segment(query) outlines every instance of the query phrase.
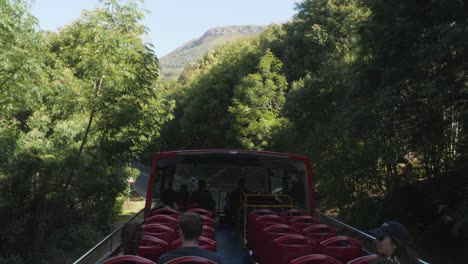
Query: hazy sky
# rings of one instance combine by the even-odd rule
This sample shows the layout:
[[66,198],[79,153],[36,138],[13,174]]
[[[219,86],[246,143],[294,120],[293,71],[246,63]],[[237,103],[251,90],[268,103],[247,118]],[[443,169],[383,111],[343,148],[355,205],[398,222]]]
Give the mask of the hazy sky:
[[[160,57],[165,55],[187,41],[199,37],[207,30],[213,27],[232,25],[246,25],[250,24],[263,25],[285,22],[295,14],[295,3],[301,0],[146,0],[143,7],[152,13],[147,14],[143,23],[150,29],[149,39],[155,46],[156,54]],[[79,17],[83,9],[93,9],[97,4],[99,0],[33,0],[31,10],[33,15],[39,19],[40,27],[45,30],[56,30],[71,22]]]

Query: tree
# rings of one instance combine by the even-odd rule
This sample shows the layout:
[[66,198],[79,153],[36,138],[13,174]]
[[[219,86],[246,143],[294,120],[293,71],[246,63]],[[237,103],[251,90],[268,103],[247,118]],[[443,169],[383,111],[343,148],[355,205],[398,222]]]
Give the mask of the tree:
[[140,24],[142,14],[135,2],[103,1],[103,8],[83,12],[83,17],[57,33],[35,31],[33,18],[29,15],[25,4],[20,1],[1,2],[2,14],[0,26],[6,27],[1,32],[0,47],[2,54],[0,81],[3,85],[1,101],[6,104],[0,114],[0,204],[1,218],[0,239],[2,256],[21,255],[26,261],[69,262],[73,254],[80,254],[99,238],[100,232],[108,232],[116,204],[116,197],[125,190],[129,164],[159,135],[160,126],[171,118],[173,103],[157,93],[153,85],[157,77],[158,63],[151,46],[142,42],[141,38],[146,30]]
[[[151,86],[157,77],[158,62],[151,47],[143,43],[141,39],[146,30],[139,22],[143,17],[143,13],[137,9],[136,3],[132,1],[122,5],[117,1],[103,1],[104,8],[97,9],[91,12],[85,11],[81,19],[61,30],[59,38],[52,46],[52,50],[67,67],[73,68],[75,76],[84,82],[85,86],[82,91],[88,113],[87,122],[76,157],[80,158],[87,145],[89,149],[98,148],[111,157],[126,160],[136,158],[143,148],[158,136],[159,126],[169,118],[165,111],[170,109],[171,105],[164,105],[163,99],[158,98]],[[67,178],[65,188],[69,187],[76,171],[72,170]]]
[[285,121],[279,116],[285,101],[284,92],[287,87],[287,82],[285,77],[280,73],[282,64],[268,49],[260,59],[257,68],[258,73],[253,73],[248,75],[241,80],[239,85],[234,88],[234,92],[232,104],[228,109],[229,113],[233,116],[234,121],[232,134],[236,135],[242,147],[248,149],[263,149],[271,144],[270,140],[273,134]]

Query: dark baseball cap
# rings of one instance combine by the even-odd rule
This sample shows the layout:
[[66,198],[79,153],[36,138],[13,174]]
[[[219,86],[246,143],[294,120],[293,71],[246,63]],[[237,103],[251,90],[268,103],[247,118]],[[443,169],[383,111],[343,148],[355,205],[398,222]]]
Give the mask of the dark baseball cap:
[[400,223],[396,221],[387,221],[384,223],[378,228],[371,230],[367,231],[376,238],[380,238],[388,235],[397,239],[403,242],[408,242],[409,238],[409,234],[406,228]]

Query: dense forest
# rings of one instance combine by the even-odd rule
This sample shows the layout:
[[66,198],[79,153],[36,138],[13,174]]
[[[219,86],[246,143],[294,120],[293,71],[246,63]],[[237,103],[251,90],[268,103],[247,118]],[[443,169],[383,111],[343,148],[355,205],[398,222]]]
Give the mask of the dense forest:
[[306,0],[297,4],[295,16],[288,23],[270,26],[260,35],[223,46],[209,52],[188,69],[177,79],[162,81],[158,79],[159,63],[152,46],[141,40],[147,29],[141,24],[144,12],[135,1],[103,0],[98,8],[84,12],[79,19],[56,32],[44,32],[38,29],[38,21],[30,14],[26,0],[0,0],[0,263],[69,263],[109,232],[113,218],[120,209],[127,178],[138,173],[129,165],[136,160],[147,160],[149,152],[198,148],[233,148],[269,150],[304,154],[311,157],[320,210],[331,210],[350,223],[364,229],[375,226],[387,219],[397,219],[409,226],[420,254],[434,263],[440,262],[439,256],[450,258],[445,263],[462,263],[468,239],[468,85],[468,2],[461,0]]

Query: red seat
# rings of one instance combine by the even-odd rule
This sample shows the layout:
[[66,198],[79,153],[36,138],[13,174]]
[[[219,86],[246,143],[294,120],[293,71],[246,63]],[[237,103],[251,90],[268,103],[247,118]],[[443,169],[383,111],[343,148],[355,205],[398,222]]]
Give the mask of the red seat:
[[139,256],[146,258],[155,262],[159,259],[158,258],[168,250],[168,243],[160,239],[150,236],[143,236],[139,247],[137,252]]
[[343,263],[336,259],[332,257],[326,255],[318,254],[310,254],[312,255],[308,255],[297,258],[288,263],[291,264],[343,264]]
[[277,215],[279,214],[271,210],[267,209],[257,209],[259,210],[255,210],[249,213],[248,218],[248,222],[251,222],[258,217],[268,215]]
[[304,211],[296,209],[288,209],[290,210],[286,210],[280,213],[280,217],[281,216],[287,220],[294,218],[294,217],[304,215],[309,215]]
[[152,261],[142,257],[131,255],[121,255],[123,256],[119,256],[111,258],[102,262],[102,264],[111,264],[125,262],[130,262],[142,264],[156,264],[156,263]]
[[144,220],[145,224],[159,224],[164,225],[173,229],[174,230],[178,230],[178,220],[170,216],[166,215],[154,215]]
[[290,224],[299,229],[302,230],[313,225],[320,224],[320,222],[317,218],[307,215],[301,215],[303,216],[298,216],[288,220]]
[[336,236],[320,242],[322,249],[322,254],[328,255],[333,257],[345,263],[361,256],[361,246],[362,246],[361,242],[355,239],[349,237],[341,236]]
[[307,237],[301,235],[293,234],[282,236],[273,240],[271,248],[268,253],[265,257],[265,263],[278,264],[282,264],[289,263],[290,261],[302,256],[320,253],[319,243]]
[[259,210],[255,210],[249,213],[247,221],[247,228],[252,228],[255,222],[255,219],[261,216],[270,215],[278,215],[277,213],[271,210],[267,209],[257,209]]
[[276,225],[269,226],[263,229],[263,234],[272,233],[295,234],[301,234],[302,232],[298,229],[292,226],[285,224],[274,224]]
[[276,225],[269,226],[265,228],[260,232],[258,234],[259,236],[257,241],[262,241],[262,243],[257,243],[256,248],[253,248],[254,254],[260,263],[264,263],[266,258],[265,255],[269,254],[268,249],[271,248],[271,244],[274,239],[281,237],[285,235],[294,234],[301,234],[301,231],[292,226],[284,224],[274,224]]
[[[250,212],[247,218],[247,229],[253,229],[253,227],[255,223],[255,219],[261,216],[268,215],[278,215],[277,213],[271,210],[267,209],[260,209]],[[247,233],[247,240],[251,241],[250,240],[251,234]]]
[[215,229],[214,229],[211,227],[204,225],[203,224],[203,228],[202,231],[201,236],[209,238],[213,240],[215,240]]
[[215,227],[215,223],[214,219],[208,216],[204,215],[200,215],[201,219],[203,223],[203,225],[205,225],[214,229]]
[[[200,236],[202,236],[210,239],[215,240],[215,230],[212,228],[205,225],[203,225],[203,227],[202,232]],[[175,232],[176,236],[175,239],[178,239],[179,237],[179,233],[177,232]]]
[[142,226],[143,235],[147,235],[158,238],[167,242],[167,243],[171,243],[173,241],[177,238],[177,232],[173,229],[167,226],[160,224],[146,224]]
[[209,217],[212,218],[214,217],[212,212],[202,208],[193,208],[186,211],[189,212],[194,212],[199,214],[200,215],[204,215]]
[[370,262],[370,261],[381,257],[377,255],[366,255],[368,256],[363,256],[352,260],[347,263],[348,264],[366,264]]
[[306,236],[310,237],[318,242],[320,242],[329,238],[334,237],[338,235],[338,230],[334,227],[322,224],[317,224],[308,227],[302,230]]
[[[211,251],[216,252],[216,241],[213,240],[202,236],[200,236],[199,239],[199,246],[204,249]],[[183,242],[179,239],[176,240],[171,243],[171,250],[174,250],[180,247],[182,243]]]
[[167,215],[172,217],[178,219],[178,218],[181,214],[182,213],[174,209],[170,208],[168,208],[164,207],[153,211],[151,215],[153,216],[156,215]]
[[260,216],[254,219],[253,218],[253,223],[251,225],[247,227],[248,235],[248,241],[249,245],[252,249],[256,248],[256,242],[259,235],[258,232],[260,232],[266,227],[277,224],[287,224],[287,221],[281,217],[277,215],[263,215],[265,216]]
[[185,257],[180,257],[167,262],[165,263],[168,264],[173,264],[190,263],[211,264],[215,264],[217,263],[208,259],[196,256],[183,256]]

